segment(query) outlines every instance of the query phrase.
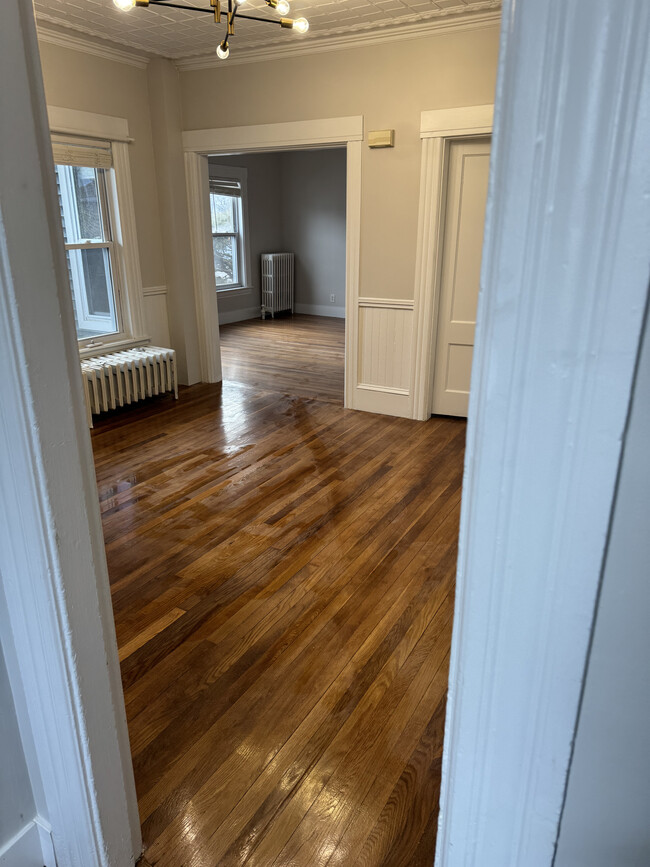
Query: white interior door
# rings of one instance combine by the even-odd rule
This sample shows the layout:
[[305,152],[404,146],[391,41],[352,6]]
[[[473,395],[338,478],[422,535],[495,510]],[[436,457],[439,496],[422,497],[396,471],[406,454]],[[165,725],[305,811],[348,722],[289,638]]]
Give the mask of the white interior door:
[[490,151],[490,136],[450,142],[446,203],[443,225],[443,245],[436,345],[434,364],[432,413],[467,417],[477,302],[479,287],[485,208],[488,182]]

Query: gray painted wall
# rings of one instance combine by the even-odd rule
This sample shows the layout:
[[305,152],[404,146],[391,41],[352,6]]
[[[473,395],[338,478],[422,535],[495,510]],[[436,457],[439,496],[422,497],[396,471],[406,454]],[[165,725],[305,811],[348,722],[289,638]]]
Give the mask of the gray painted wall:
[[0,644],[0,853],[8,842],[23,828],[33,820],[36,812],[32,790],[19,730],[14,701],[8,677],[4,655]]
[[650,863],[650,418],[650,342],[647,322],[626,439],[597,616],[561,827],[555,867],[647,867]]
[[[297,312],[343,317],[345,310],[346,202],[346,151],[341,149],[291,152],[282,155],[282,238],[285,249],[295,253],[295,299]],[[335,301],[331,303],[330,294],[335,294]]]
[[[307,312],[319,315],[343,316],[345,307],[346,153],[344,149],[326,149],[210,158],[210,163],[244,167],[248,172],[249,236],[250,240],[252,289],[251,295],[228,296],[225,292],[217,295],[221,322],[258,316],[261,300],[260,254],[264,252],[292,251],[296,254],[295,289],[296,312]],[[330,301],[330,294],[335,294],[335,302]]]
[[223,316],[241,311],[243,315],[235,318],[245,318],[259,314],[261,303],[260,253],[265,252],[278,251],[282,246],[281,219],[281,175],[282,167],[280,154],[253,154],[211,158],[209,163],[243,167],[247,169],[250,254],[252,291],[250,295],[230,296],[226,293],[218,293],[218,305],[221,322]]

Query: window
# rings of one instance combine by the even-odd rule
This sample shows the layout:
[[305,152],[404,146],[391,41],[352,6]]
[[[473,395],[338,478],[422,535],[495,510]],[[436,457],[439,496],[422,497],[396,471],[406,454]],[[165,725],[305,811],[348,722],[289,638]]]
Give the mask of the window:
[[121,269],[119,263],[120,250],[115,237],[116,216],[113,212],[116,200],[110,141],[87,144],[71,143],[53,140],[53,149],[57,186],[77,335],[81,347],[95,343],[99,337],[110,336],[114,339],[123,338],[126,330],[121,300]]
[[115,285],[114,248],[108,201],[106,169],[89,166],[56,164],[56,171],[66,252],[78,339],[85,340],[100,336],[119,333],[121,329],[121,317]]
[[246,240],[244,230],[244,184],[240,177],[221,177],[211,176],[210,181],[210,201],[211,225],[216,286],[218,291],[229,290],[244,287],[247,279],[246,256]]

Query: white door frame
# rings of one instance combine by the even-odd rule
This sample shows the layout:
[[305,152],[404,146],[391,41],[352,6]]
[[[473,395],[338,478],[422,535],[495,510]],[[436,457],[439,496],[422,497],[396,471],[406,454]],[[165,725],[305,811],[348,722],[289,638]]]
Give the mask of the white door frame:
[[529,3],[505,0],[489,190],[469,413],[455,608],[436,867],[550,867],[553,859],[633,382],[650,276],[650,110],[650,6],[646,0],[582,0]]
[[344,407],[354,408],[358,349],[358,327],[361,202],[361,151],[364,132],[363,115],[305,121],[187,131],[183,133],[196,308],[203,382],[221,381],[217,300],[212,271],[212,252],[209,242],[208,156],[235,152],[248,153],[304,148],[345,146],[347,153],[346,208],[346,267],[345,384]]
[[9,0],[3,6],[3,25],[0,31],[0,115],[12,121],[0,125],[0,429],[0,631],[36,806],[32,826],[3,857],[12,864],[27,837],[41,837],[44,862],[53,866],[52,843],[58,867],[120,867],[134,863],[142,848],[91,446],[85,415],[78,352],[55,184],[55,178],[32,6],[22,0]]
[[414,360],[412,368],[411,391],[412,397],[411,418],[425,420],[431,416],[433,369],[436,349],[437,327],[443,247],[443,232],[445,213],[449,145],[454,139],[492,134],[493,105],[478,105],[421,112],[420,135],[422,142],[420,191],[414,297]]

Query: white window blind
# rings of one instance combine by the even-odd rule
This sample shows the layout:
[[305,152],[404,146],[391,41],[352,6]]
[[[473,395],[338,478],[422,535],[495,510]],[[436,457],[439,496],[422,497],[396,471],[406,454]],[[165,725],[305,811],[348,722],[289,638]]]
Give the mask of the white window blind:
[[75,142],[53,139],[52,143],[54,163],[58,165],[79,166],[107,169],[112,167],[112,155],[110,142],[96,141],[83,141]]
[[210,178],[210,192],[215,194],[228,195],[241,195],[242,185],[238,179],[230,178]]

